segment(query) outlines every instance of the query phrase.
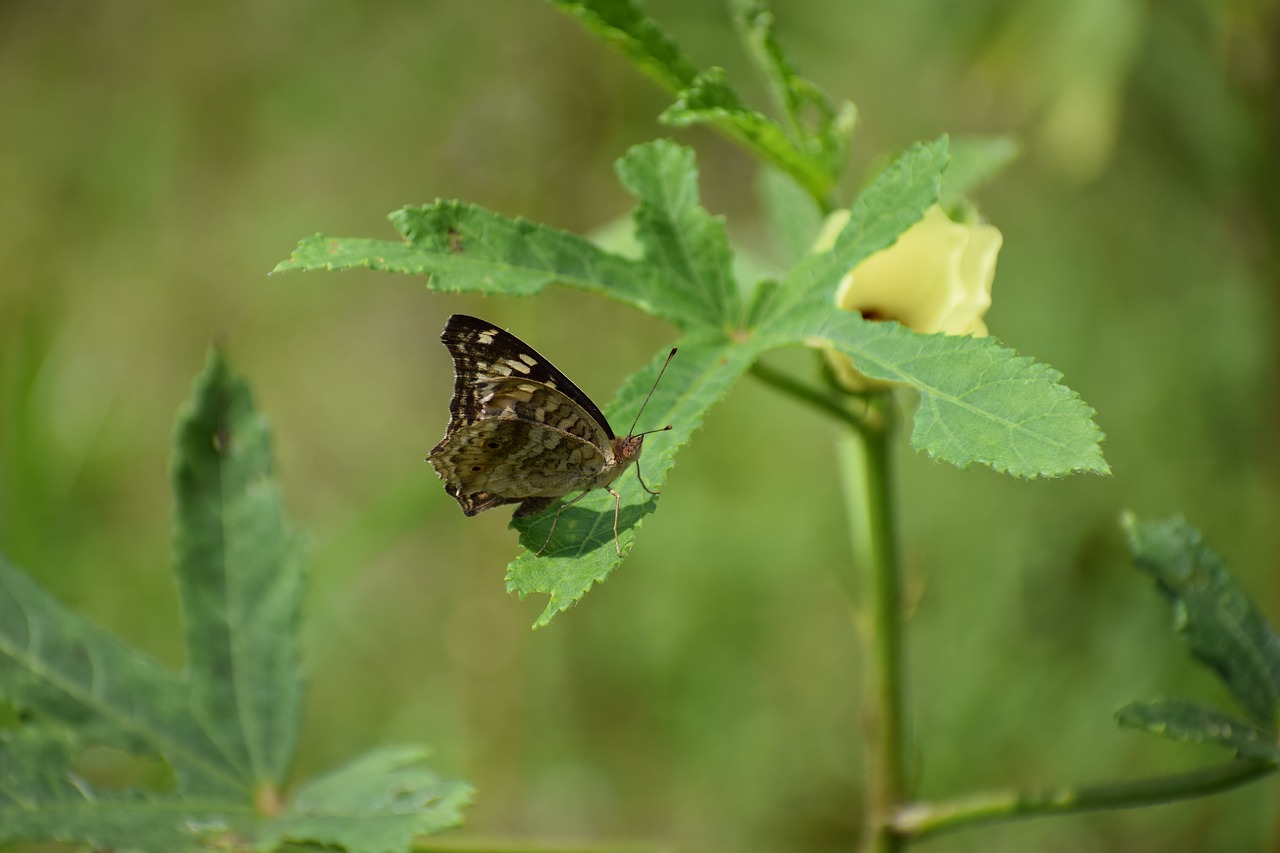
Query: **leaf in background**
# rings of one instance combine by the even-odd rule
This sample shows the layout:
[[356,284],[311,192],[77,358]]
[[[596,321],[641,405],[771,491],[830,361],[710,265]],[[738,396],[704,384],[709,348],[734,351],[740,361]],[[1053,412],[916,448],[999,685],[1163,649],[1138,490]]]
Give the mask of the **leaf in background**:
[[72,731],[41,725],[26,725],[0,732],[0,843],[35,839],[88,844],[95,849],[168,853],[194,849],[202,840],[238,829],[255,820],[249,805],[216,798],[188,802],[172,795],[153,796],[139,792],[95,792],[75,773],[74,762],[82,745]]
[[[302,788],[298,798],[279,816],[278,790],[295,749],[302,686],[296,645],[302,576],[298,540],[285,519],[273,477],[267,424],[254,412],[246,382],[232,375],[222,355],[214,349],[178,424],[172,477],[177,505],[174,542],[175,567],[184,610],[189,662],[182,678],[164,669],[52,599],[31,580],[0,558],[0,697],[36,720],[0,731],[0,840],[60,840],[144,853],[174,853],[206,845],[229,847],[250,841],[263,851],[285,840],[338,842],[359,853],[407,851],[411,835],[455,825],[471,791],[464,783],[442,781],[420,765],[422,753],[401,749],[375,753]],[[73,766],[82,745],[104,744],[165,758],[174,771],[177,786],[164,792],[95,792]]]
[[824,197],[836,179],[825,162],[800,148],[781,125],[758,111],[747,106],[729,83],[723,69],[714,67],[700,71],[691,85],[679,93],[677,101],[659,116],[659,120],[672,126],[683,127],[704,123],[712,124],[731,137],[746,143],[771,164],[792,176],[816,197]]
[[1116,711],[1117,722],[1123,727],[1139,729],[1179,741],[1214,744],[1233,750],[1241,759],[1261,759],[1280,766],[1280,748],[1276,744],[1275,734],[1220,711],[1183,700],[1166,700],[1151,702],[1133,703]]
[[769,28],[756,23],[753,32],[765,33],[772,58],[768,61],[771,72],[782,80],[786,102],[800,108],[817,108],[821,117],[816,130],[801,133],[802,144],[791,138],[781,126],[763,114],[746,106],[719,68],[698,69],[635,0],[551,0],[558,8],[581,21],[588,29],[623,52],[643,72],[677,95],[677,102],[660,116],[660,120],[681,128],[697,123],[711,123],[733,138],[743,141],[779,168],[791,174],[817,197],[825,195],[838,177],[853,124],[852,104],[836,110],[816,87],[794,74],[788,62],[784,69],[776,63],[785,60]]
[[645,73],[670,90],[678,91],[691,84],[697,72],[696,66],[682,54],[679,48],[635,0],[552,0],[553,4],[582,23],[598,36],[621,51]]
[[62,606],[28,577],[0,558],[0,697],[42,719],[59,721],[80,731],[83,742],[115,746],[128,751],[160,754],[169,762],[184,789],[207,794],[247,791],[248,785],[229,760],[190,715],[190,684],[119,641],[115,636]]
[[819,234],[823,219],[819,209],[811,197],[790,177],[780,171],[767,167],[760,170],[758,193],[770,234],[776,244],[776,249],[786,267],[793,265],[811,250]]
[[353,853],[393,853],[408,850],[415,835],[439,832],[462,823],[461,810],[471,801],[472,787],[462,782],[443,780],[422,764],[428,754],[419,747],[384,747],[366,754],[344,766],[307,783],[296,794],[283,816],[254,830],[251,837],[258,845],[274,845],[286,840],[340,846]]
[[281,785],[296,745],[302,693],[297,644],[302,588],[301,542],[287,521],[273,473],[269,431],[265,419],[255,412],[246,381],[233,375],[223,355],[215,348],[196,382],[192,401],[179,417],[171,475],[175,499],[174,568],[183,609],[192,697],[191,710],[249,786]]
[[732,0],[735,16],[754,62],[770,83],[776,99],[786,114],[793,135],[801,141],[801,146],[823,164],[832,182],[842,173],[847,156],[848,145],[856,123],[856,109],[851,102],[843,102],[838,106],[816,85],[800,75],[778,39],[774,30],[775,17],[764,0]]
[[636,236],[650,268],[649,277],[655,281],[655,298],[683,329],[699,325],[713,326],[736,325],[742,321],[739,290],[732,271],[733,258],[722,217],[712,217],[699,203],[698,172],[692,150],[664,139],[631,148],[616,166],[621,182],[640,202],[634,212]]
[[1122,519],[1137,567],[1154,578],[1160,590],[1173,602],[1176,630],[1183,636],[1194,657],[1217,672],[1253,722],[1274,733],[1277,728],[1277,712],[1280,707],[1280,641],[1252,601],[1227,572],[1218,556],[1204,544],[1200,533],[1179,517],[1157,522],[1141,522],[1129,513]]
[[941,198],[942,205],[949,209],[963,202],[965,198],[1003,172],[1020,154],[1019,144],[1014,138],[1006,136],[990,137],[960,137],[950,140],[950,163],[947,168]]
[[[554,537],[540,558],[533,555],[546,540],[553,512],[531,519],[515,519],[512,526],[521,531],[521,542],[529,549],[508,566],[507,588],[523,597],[531,593],[547,593],[551,598],[534,627],[546,625],[557,614],[581,598],[594,583],[602,582],[620,562],[613,537],[614,500],[605,490],[597,490],[561,514]],[[659,490],[673,464],[675,453],[686,444],[706,413],[750,366],[756,355],[755,348],[718,337],[686,338],[679,343],[679,350],[650,401],[638,430],[673,423],[674,430],[649,437],[638,463],[650,488]],[[633,472],[627,471],[612,485],[622,497],[618,539],[626,555],[642,519],[656,508],[656,499],[641,489]],[[666,357],[665,351],[645,368],[630,377],[606,412],[612,422],[630,424]]]

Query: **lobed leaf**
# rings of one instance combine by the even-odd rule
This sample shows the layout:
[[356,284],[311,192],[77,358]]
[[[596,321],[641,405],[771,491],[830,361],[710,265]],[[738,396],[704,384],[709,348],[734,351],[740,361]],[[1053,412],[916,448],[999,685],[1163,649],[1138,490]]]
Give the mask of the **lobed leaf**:
[[1214,744],[1234,751],[1239,758],[1258,759],[1280,766],[1280,751],[1274,731],[1267,731],[1223,712],[1183,700],[1166,700],[1130,704],[1116,711],[1117,722],[1123,727],[1143,730],[1178,741]]
[[99,850],[120,850],[161,853],[192,849],[203,840],[222,835],[254,819],[248,803],[217,795],[190,800],[174,795],[154,795],[137,791],[95,792],[76,772],[74,763],[83,743],[73,730],[35,723],[0,732],[0,843],[35,839],[83,843]]
[[96,792],[74,774],[73,761],[80,746],[69,732],[30,726],[0,733],[0,842],[38,839],[86,843],[100,849],[156,853],[221,848],[271,850],[286,842],[333,845],[354,853],[402,853],[409,850],[414,836],[439,832],[461,823],[461,811],[470,801],[472,789],[464,783],[443,780],[423,765],[425,751],[412,747],[382,748],[303,785],[281,816],[260,815],[248,800],[216,797],[191,798],[135,792]]
[[1136,566],[1153,578],[1174,607],[1176,631],[1184,638],[1194,657],[1214,671],[1221,678],[1253,722],[1272,732],[1276,731],[1280,706],[1280,641],[1256,606],[1225,569],[1219,557],[1203,541],[1200,533],[1179,517],[1156,522],[1141,522],[1128,513],[1123,520]]
[[86,742],[115,746],[128,751],[160,754],[171,764],[184,790],[209,794],[246,790],[245,780],[214,739],[190,714],[190,686],[182,679],[120,642],[119,638],[58,603],[27,576],[0,558],[0,697],[42,718],[77,728]]
[[623,185],[640,201],[633,214],[636,236],[650,271],[655,301],[664,306],[664,314],[685,329],[700,325],[720,327],[741,322],[739,291],[732,269],[733,258],[722,217],[713,217],[701,206],[698,189],[698,173],[692,150],[666,140],[633,147],[618,163],[617,170]]
[[[603,582],[621,561],[614,542],[614,499],[605,490],[597,490],[562,513],[554,535],[540,558],[533,555],[546,543],[554,510],[530,519],[514,519],[511,525],[521,533],[521,543],[528,549],[508,566],[507,588],[523,597],[536,592],[551,596],[535,627],[545,626],[558,613],[579,600],[596,583]],[[688,443],[708,410],[725,395],[731,386],[750,366],[756,354],[753,347],[716,336],[690,337],[681,340],[677,353],[649,403],[638,430],[672,423],[674,430],[647,437],[645,450],[638,462],[648,487],[658,491],[673,465],[676,452]],[[643,490],[634,474],[627,470],[612,486],[622,496],[617,535],[624,555],[628,553],[639,525],[656,507],[657,499]],[[668,354],[664,352],[642,370],[630,376],[606,412],[612,423],[630,424]]]
[[[455,825],[471,791],[464,783],[442,781],[421,765],[422,752],[402,749],[377,753],[303,787],[286,814],[275,817],[277,793],[295,748],[302,688],[296,643],[302,574],[297,536],[286,522],[274,481],[267,424],[254,412],[247,384],[232,375],[220,352],[213,351],[178,424],[172,478],[176,501],[174,552],[190,658],[183,677],[165,670],[57,602],[0,557],[0,697],[36,720],[0,732],[0,840],[58,840],[141,853],[168,853],[209,847],[271,849],[283,841],[338,843],[360,853],[407,851],[412,835]],[[164,757],[173,768],[178,785],[166,792],[98,792],[76,774],[74,763],[82,746],[99,743]]]
[[247,383],[232,374],[224,356],[214,348],[196,382],[192,400],[179,417],[171,473],[175,501],[174,568],[184,615],[192,712],[250,788],[282,782],[295,749],[303,686],[299,666],[297,639],[302,589],[301,541],[287,521],[273,473],[269,431],[265,420],[255,412]]

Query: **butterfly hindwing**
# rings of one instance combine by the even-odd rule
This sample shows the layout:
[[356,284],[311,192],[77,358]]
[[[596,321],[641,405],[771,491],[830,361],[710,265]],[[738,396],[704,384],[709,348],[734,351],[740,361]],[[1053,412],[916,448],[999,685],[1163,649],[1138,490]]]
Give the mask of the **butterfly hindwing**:
[[532,421],[513,418],[489,418],[454,431],[441,448],[429,458],[446,482],[446,489],[456,497],[486,492],[514,502],[537,496],[560,495],[590,487],[609,462],[607,451],[565,431]]

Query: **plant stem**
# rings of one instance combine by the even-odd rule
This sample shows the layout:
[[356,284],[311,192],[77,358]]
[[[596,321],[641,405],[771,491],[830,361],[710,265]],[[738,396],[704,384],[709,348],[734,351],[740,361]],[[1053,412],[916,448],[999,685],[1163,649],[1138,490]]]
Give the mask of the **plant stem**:
[[899,809],[891,821],[893,831],[904,840],[916,840],[944,832],[984,824],[1058,814],[1147,806],[1221,792],[1278,770],[1270,761],[1237,760],[1227,764],[1193,772],[1131,782],[1029,793],[1013,791],[991,792],[942,801],[912,803]]
[[901,559],[899,550],[892,464],[892,446],[896,420],[892,392],[884,391],[869,396],[869,417],[842,442],[842,468],[855,560],[855,569],[865,578],[860,595],[871,597],[862,610],[867,656],[864,722],[867,760],[865,849],[888,853],[904,848],[905,840],[891,823],[898,808],[907,801],[904,654]]
[[864,418],[847,408],[843,400],[838,399],[829,391],[820,387],[807,384],[786,373],[757,360],[750,369],[750,373],[756,378],[774,388],[799,400],[838,420],[857,431],[861,432],[872,428]]

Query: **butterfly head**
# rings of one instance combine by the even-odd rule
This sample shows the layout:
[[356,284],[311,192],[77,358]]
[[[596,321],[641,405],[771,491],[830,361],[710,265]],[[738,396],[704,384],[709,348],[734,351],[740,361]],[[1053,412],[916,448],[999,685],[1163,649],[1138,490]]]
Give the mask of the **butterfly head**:
[[[673,429],[673,425],[669,424],[663,427],[639,433],[634,432],[640,417],[651,398],[668,365],[677,352],[677,348],[672,348],[651,389],[635,418],[627,436],[613,439],[613,447],[615,462],[615,470],[619,472],[637,460],[642,450],[644,437],[650,434]],[[645,491],[651,494],[658,494],[647,488],[637,466],[637,477]]]

